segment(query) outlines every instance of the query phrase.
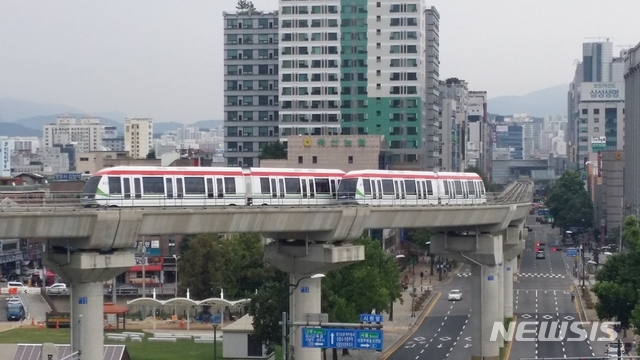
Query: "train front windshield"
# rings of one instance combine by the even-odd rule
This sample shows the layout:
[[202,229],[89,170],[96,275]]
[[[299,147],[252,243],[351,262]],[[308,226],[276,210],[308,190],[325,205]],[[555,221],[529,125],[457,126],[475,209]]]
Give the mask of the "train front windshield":
[[337,198],[340,200],[346,200],[355,199],[357,184],[357,179],[342,179],[339,185]]
[[87,199],[85,200],[95,199],[95,197],[99,183],[100,183],[101,177],[97,176],[95,177],[91,177],[86,183],[83,192],[83,200]]

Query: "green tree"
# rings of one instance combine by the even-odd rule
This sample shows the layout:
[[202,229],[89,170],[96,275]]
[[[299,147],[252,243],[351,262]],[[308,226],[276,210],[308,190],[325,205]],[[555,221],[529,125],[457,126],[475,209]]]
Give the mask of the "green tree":
[[567,171],[555,182],[547,199],[546,203],[554,220],[554,224],[565,229],[572,226],[579,227],[592,227],[593,214],[593,204],[588,193],[584,187],[584,183],[581,178],[579,173],[574,171]]
[[489,180],[483,170],[477,167],[469,166],[471,167],[466,168],[464,172],[471,173],[475,173],[480,176],[483,182],[486,191],[493,191],[494,187],[494,185]]
[[623,231],[623,237],[629,246],[629,251],[618,253],[610,256],[601,268],[596,274],[596,283],[592,288],[598,299],[595,308],[599,318],[605,320],[615,320],[620,322],[623,329],[628,329],[630,325],[640,326],[640,308],[638,288],[640,288],[640,279],[637,275],[640,271],[640,229],[637,217],[630,216],[625,219]]
[[243,0],[238,0],[236,7],[236,9],[240,11],[241,12],[253,12],[257,10],[252,2],[253,1]]
[[213,297],[212,286],[216,280],[215,277],[216,274],[212,271],[211,264],[216,257],[217,253],[215,243],[220,240],[217,235],[209,234],[204,234],[193,237],[189,241],[185,251],[182,255],[178,264],[180,277],[180,280],[178,292],[185,295],[188,288],[190,293],[190,298],[200,300]]
[[146,154],[146,159],[156,159],[155,149],[150,149],[147,155]]
[[277,142],[272,142],[265,145],[260,152],[259,159],[263,160],[266,159],[287,159],[287,150],[282,142],[276,141]]
[[253,317],[254,338],[266,345],[268,355],[275,351],[275,346],[281,343],[282,331],[282,327],[279,323],[282,317],[281,314],[288,311],[289,294],[288,275],[276,269],[271,278],[267,279],[258,289],[256,293],[251,297],[251,302],[249,308],[249,312]]

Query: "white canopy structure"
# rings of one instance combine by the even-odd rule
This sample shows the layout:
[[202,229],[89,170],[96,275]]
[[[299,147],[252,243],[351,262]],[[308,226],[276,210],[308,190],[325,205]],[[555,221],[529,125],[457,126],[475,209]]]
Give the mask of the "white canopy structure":
[[[176,306],[184,306],[188,307],[195,306],[230,307],[234,307],[245,304],[250,303],[251,299],[242,299],[234,301],[227,300],[223,298],[209,298],[201,301],[195,300],[189,298],[189,291],[187,291],[187,297],[179,297],[166,300],[160,300],[156,299],[155,288],[154,290],[153,298],[138,298],[127,302],[128,305],[151,306],[153,307],[153,328],[155,331],[156,325],[155,308],[159,306],[171,305]],[[189,329],[189,312],[187,312],[187,329]],[[224,321],[223,317],[222,321]]]

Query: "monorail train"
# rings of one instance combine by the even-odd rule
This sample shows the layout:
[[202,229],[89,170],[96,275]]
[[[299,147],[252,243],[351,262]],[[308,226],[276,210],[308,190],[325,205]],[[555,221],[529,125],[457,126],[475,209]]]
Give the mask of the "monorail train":
[[377,206],[392,205],[396,206],[411,205],[439,205],[443,204],[458,205],[485,204],[486,200],[485,188],[481,177],[474,173],[435,172],[396,171],[374,170],[364,170],[360,171],[351,171],[343,176],[338,191],[338,203],[353,203]]
[[96,206],[117,207],[146,206],[194,206],[209,205],[214,206],[237,205],[329,205],[335,203],[339,182],[345,173],[339,170],[311,169],[240,168],[192,167],[136,167],[122,166],[103,169],[93,175],[86,183],[81,202],[86,207]]
[[299,205],[363,204],[368,205],[429,205],[448,204],[461,205],[486,203],[485,191],[481,177],[473,173],[457,173],[368,170],[345,172],[333,169],[216,168],[212,167],[133,167],[123,166],[103,169],[91,176],[85,186],[81,202],[86,207],[96,206],[115,207],[152,206]]

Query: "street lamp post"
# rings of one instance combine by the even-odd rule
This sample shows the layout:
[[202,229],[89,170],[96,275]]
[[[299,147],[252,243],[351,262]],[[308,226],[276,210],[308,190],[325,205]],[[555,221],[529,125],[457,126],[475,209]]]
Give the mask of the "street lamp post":
[[[295,311],[294,293],[297,288],[302,280],[309,279],[314,279],[325,278],[325,274],[320,273],[309,276],[306,276],[298,279],[297,283],[288,285],[291,289],[289,293],[289,304],[290,322],[296,322],[295,316],[294,309]],[[287,360],[291,354],[293,349],[283,349],[283,352],[287,354]],[[284,344],[286,341],[286,334],[284,333],[281,335],[284,337],[283,342]],[[290,347],[291,342],[290,340],[288,348]]]
[[213,350],[214,354],[213,359],[216,360],[217,358],[217,330],[218,324],[213,323],[215,324],[212,325],[214,329],[214,338],[213,345],[214,343]]
[[[389,321],[393,321],[393,309],[394,299],[391,299],[390,304],[389,317]],[[389,261],[398,259],[406,257],[404,256],[406,255],[399,254],[401,255],[397,255],[394,257],[390,257],[386,259],[386,262],[391,262]]]
[[173,255],[173,257],[175,261],[175,272],[174,291],[174,297],[178,298],[177,297],[178,291],[177,293],[178,285],[178,262],[179,256],[177,255]]

